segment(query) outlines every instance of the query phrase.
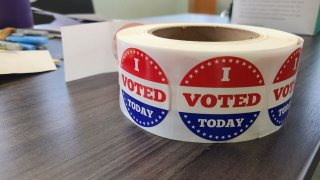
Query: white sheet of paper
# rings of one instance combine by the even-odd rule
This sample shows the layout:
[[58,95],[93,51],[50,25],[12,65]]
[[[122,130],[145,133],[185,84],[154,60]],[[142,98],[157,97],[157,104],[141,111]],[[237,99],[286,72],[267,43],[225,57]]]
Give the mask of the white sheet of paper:
[[10,51],[0,50],[0,74],[9,74],[30,73],[41,72],[53,70],[56,70],[56,66],[52,60],[50,53],[46,50],[28,51]]
[[302,0],[235,0],[233,4],[232,18],[231,23],[242,24],[260,26],[277,29],[299,34],[305,34],[310,35],[314,34],[319,10],[320,0],[314,0],[310,1]]
[[65,78],[66,82],[102,73],[111,72],[117,71],[118,62],[115,56],[115,33],[124,25],[128,22],[102,22],[100,23],[95,23],[79,25],[69,26],[61,28],[64,55],[65,73]]

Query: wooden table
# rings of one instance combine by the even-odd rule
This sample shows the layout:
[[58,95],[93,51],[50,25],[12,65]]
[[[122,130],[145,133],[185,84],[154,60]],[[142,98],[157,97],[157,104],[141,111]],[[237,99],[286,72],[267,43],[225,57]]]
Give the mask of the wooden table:
[[75,81],[68,84],[64,82],[62,62],[57,71],[25,75],[10,75],[0,76],[0,179],[151,179],[280,179],[295,179],[310,178],[319,160],[320,126],[320,35],[313,37],[304,37],[305,41],[296,87],[288,119],[281,130],[264,138],[247,142],[230,144],[204,144],[181,142],[165,139],[151,134],[142,130],[133,124],[119,110],[117,73],[103,74]]

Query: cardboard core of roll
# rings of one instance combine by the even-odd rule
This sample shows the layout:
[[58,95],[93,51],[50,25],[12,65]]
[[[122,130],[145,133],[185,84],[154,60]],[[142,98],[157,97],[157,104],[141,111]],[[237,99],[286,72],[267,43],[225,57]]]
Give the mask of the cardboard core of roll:
[[259,37],[260,35],[257,33],[250,31],[239,29],[225,27],[213,26],[183,26],[179,27],[171,27],[159,29],[150,32],[152,34],[158,37],[169,39],[188,41],[192,41],[213,42],[234,41],[238,41],[254,39]]

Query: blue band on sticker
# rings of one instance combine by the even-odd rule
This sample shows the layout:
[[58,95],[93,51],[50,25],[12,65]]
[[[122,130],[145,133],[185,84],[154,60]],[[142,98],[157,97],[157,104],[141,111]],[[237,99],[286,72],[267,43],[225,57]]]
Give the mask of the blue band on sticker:
[[148,105],[148,104],[143,103],[127,94],[123,89],[122,92],[124,103],[128,112],[134,121],[138,124],[144,127],[152,127],[158,125],[166,116],[168,112],[168,110],[163,109]]
[[288,114],[288,112],[290,107],[291,97],[290,99],[283,103],[275,107],[268,110],[269,115],[271,120],[273,124],[277,126],[281,126],[284,122]]
[[184,123],[193,133],[202,138],[213,141],[224,141],[232,139],[240,135],[248,129],[255,121],[259,115],[259,111],[255,112],[236,114],[201,114],[193,113],[179,112],[180,116]]

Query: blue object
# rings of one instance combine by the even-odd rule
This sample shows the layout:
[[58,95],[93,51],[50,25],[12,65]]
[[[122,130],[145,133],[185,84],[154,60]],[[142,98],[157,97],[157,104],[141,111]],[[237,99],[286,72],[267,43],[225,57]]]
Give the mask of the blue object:
[[34,45],[43,44],[47,44],[48,42],[48,38],[46,37],[27,36],[9,36],[5,38],[5,41],[16,42],[21,43],[36,44]]
[[[290,97],[287,101],[275,107],[271,108],[268,110],[269,116],[274,125],[279,126],[281,126],[284,122],[285,121],[288,114],[288,111],[290,107],[291,98]],[[286,112],[280,114],[279,111],[281,109],[286,109]]]
[[24,50],[36,50],[36,46],[31,44],[19,43],[18,43],[22,48]]
[[[132,97],[123,90],[122,89],[123,99],[125,104],[128,111],[128,112],[134,121],[141,126],[146,127],[152,127],[158,125],[165,118],[169,111],[158,107],[149,105],[142,102]],[[136,109],[135,109],[137,107],[141,108],[139,113]],[[152,113],[151,115],[149,112],[150,110]],[[144,111],[146,113],[141,113]]]
[[[258,116],[260,112],[256,110],[256,112],[243,113],[229,114],[203,114],[184,112],[179,112],[181,118],[186,126],[196,135],[204,139],[215,141],[224,141],[229,140],[235,138],[243,133],[250,128],[250,126],[254,123]],[[201,126],[201,123],[199,123],[199,119],[210,120],[212,127],[206,126]],[[218,126],[218,124],[225,124],[222,126]],[[241,120],[241,123],[237,122]]]

